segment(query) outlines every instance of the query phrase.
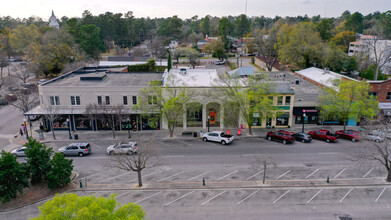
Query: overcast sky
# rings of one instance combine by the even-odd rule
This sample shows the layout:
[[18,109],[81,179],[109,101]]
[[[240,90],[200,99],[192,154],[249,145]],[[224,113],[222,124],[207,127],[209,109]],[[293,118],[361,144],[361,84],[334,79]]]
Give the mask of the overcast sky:
[[[72,17],[81,17],[83,10],[89,10],[92,14],[97,15],[109,11],[115,13],[125,13],[132,10],[135,17],[169,17],[176,15],[182,18],[189,18],[195,15],[202,17],[206,15],[218,16],[218,17],[230,15],[236,16],[245,13],[246,0],[13,0],[4,0],[0,7],[0,16],[9,16],[22,18],[26,18],[32,16],[37,16],[47,20],[51,14],[52,9],[58,19],[63,16]],[[284,17],[289,16],[306,15],[311,16],[320,14],[323,17],[339,17],[343,11],[348,10],[352,12],[358,11],[365,15],[377,11],[383,12],[391,9],[391,0],[247,0],[247,16],[258,16],[275,17],[276,15]]]

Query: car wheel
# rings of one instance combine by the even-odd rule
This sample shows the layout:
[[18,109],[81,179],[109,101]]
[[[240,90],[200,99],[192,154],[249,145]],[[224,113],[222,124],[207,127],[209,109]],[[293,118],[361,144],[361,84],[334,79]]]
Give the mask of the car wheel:
[[208,140],[205,136],[203,139],[204,142],[207,142]]
[[78,156],[83,157],[84,155],[81,151],[80,153],[79,151]]
[[326,139],[326,142],[329,143],[330,143],[330,139]]
[[222,145],[226,145],[226,143],[224,140],[222,141],[221,142]]
[[379,143],[381,141],[378,139],[376,139],[375,142]]
[[114,151],[110,151],[109,154],[110,155],[114,155],[116,153]]
[[128,151],[127,153],[128,155],[132,155],[135,154],[131,151]]
[[284,140],[281,142],[285,145],[287,142],[288,141]]
[[270,142],[272,140],[271,136],[268,136],[267,138]]
[[354,138],[352,138],[351,141],[354,142],[357,140]]
[[340,138],[340,135],[336,135],[337,138]]
[[303,143],[305,143],[305,140],[303,139],[300,141]]

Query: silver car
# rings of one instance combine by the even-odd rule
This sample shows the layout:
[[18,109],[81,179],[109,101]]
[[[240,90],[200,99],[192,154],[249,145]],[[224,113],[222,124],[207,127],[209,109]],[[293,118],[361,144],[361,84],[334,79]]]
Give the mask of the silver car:
[[376,132],[372,132],[368,134],[364,137],[368,140],[378,142],[376,143],[383,142],[385,138],[385,134],[384,133]]
[[107,152],[109,155],[120,154],[126,154],[130,155],[138,153],[137,152],[137,144],[136,142],[120,143],[116,145],[111,145],[107,148]]
[[59,148],[58,152],[62,153],[65,155],[74,156],[78,155],[78,156],[82,157],[91,153],[91,147],[89,143],[73,143],[69,145],[68,146]]
[[25,151],[27,148],[28,147],[21,147],[16,149],[10,152],[17,157],[24,157],[26,156]]

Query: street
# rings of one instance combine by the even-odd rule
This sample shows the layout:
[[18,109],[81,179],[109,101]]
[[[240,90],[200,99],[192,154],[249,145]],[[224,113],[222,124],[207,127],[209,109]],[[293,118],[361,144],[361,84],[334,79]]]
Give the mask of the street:
[[[231,145],[223,146],[219,143],[205,142],[199,139],[153,139],[152,143],[164,160],[165,165],[160,168],[142,171],[144,189],[137,188],[137,176],[135,172],[127,172],[107,167],[105,162],[111,157],[105,152],[108,145],[119,142],[121,140],[91,140],[92,154],[84,157],[67,157],[74,160],[74,170],[80,174],[79,178],[85,186],[75,192],[81,195],[107,196],[115,192],[117,200],[122,203],[135,202],[141,205],[147,214],[147,219],[259,219],[259,215],[264,219],[288,219],[293,217],[303,219],[333,219],[336,214],[347,214],[354,218],[390,219],[389,208],[391,200],[391,191],[386,185],[350,186],[349,180],[361,181],[376,179],[384,179],[385,170],[376,163],[361,166],[346,159],[350,150],[361,147],[362,143],[339,139],[337,143],[328,143],[316,140],[310,143],[299,143],[283,145],[282,143],[268,141],[264,138],[242,138]],[[276,158],[276,166],[267,169],[266,178],[267,184],[260,188],[264,170],[251,170],[251,164],[255,156],[266,155]],[[23,219],[37,215],[40,203],[1,214],[8,219]],[[73,141],[54,141],[47,144],[55,150]],[[297,181],[307,182],[308,186],[290,186]],[[318,185],[318,183],[325,183],[329,176],[331,185]],[[332,185],[338,181],[345,183],[340,185]],[[201,185],[204,177],[206,185]]]

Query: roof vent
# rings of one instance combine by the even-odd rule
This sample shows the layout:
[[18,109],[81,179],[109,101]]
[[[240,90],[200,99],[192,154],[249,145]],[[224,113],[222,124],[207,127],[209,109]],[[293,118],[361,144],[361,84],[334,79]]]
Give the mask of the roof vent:
[[181,68],[179,72],[181,75],[186,75],[187,74],[187,70],[185,68]]
[[328,68],[324,68],[324,73],[322,74],[326,74],[330,73],[330,69]]

